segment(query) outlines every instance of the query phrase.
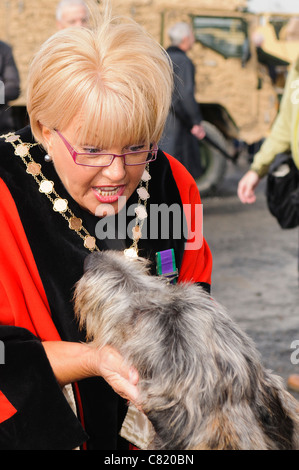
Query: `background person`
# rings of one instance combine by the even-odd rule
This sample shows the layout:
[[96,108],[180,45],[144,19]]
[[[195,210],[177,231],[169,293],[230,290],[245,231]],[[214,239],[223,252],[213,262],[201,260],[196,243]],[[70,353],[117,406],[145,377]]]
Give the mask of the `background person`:
[[[83,274],[84,261],[91,251],[112,249],[122,251],[138,244],[139,256],[147,257],[152,263],[152,274],[156,274],[155,253],[173,249],[179,274],[178,282],[189,281],[199,283],[208,291],[211,280],[212,255],[206,242],[189,250],[185,249],[189,234],[175,238],[171,225],[168,237],[139,237],[134,229],[124,238],[95,238],[100,215],[110,209],[109,216],[125,210],[125,228],[139,226],[147,214],[147,234],[151,234],[151,207],[162,204],[170,207],[175,203],[180,209],[182,226],[188,225],[191,239],[196,226],[194,216],[187,218],[183,207],[194,210],[201,200],[195,182],[185,168],[175,159],[156,149],[155,143],[160,139],[170,105],[172,86],[172,67],[164,50],[135,22],[112,21],[106,12],[97,29],[63,29],[47,40],[35,57],[29,72],[27,101],[31,127],[15,133],[9,133],[0,139],[0,216],[1,232],[0,259],[0,339],[5,345],[5,364],[1,366],[0,385],[0,449],[71,449],[82,446],[88,449],[112,450],[128,447],[128,443],[118,436],[127,412],[127,400],[138,401],[137,373],[126,366],[118,353],[110,347],[96,350],[86,345],[84,331],[80,331],[74,316],[72,300],[74,286]],[[137,206],[139,211],[133,214],[126,210]],[[126,205],[118,206],[121,199]]]
[[58,30],[70,27],[89,27],[89,12],[88,8],[86,4],[83,0],[62,0],[58,5],[56,11],[56,22]]
[[296,165],[299,169],[299,150],[298,146],[299,120],[299,58],[292,67],[289,73],[281,103],[280,110],[269,135],[254,158],[249,170],[244,175],[239,182],[237,193],[241,202],[250,204],[256,201],[255,190],[262,178],[267,175],[270,165],[278,154],[287,152],[291,152]]
[[[239,199],[245,204],[253,204],[256,200],[256,196],[255,191],[262,178],[267,175],[270,165],[278,154],[287,152],[291,152],[295,164],[299,170],[299,149],[298,145],[299,137],[299,57],[290,70],[286,83],[279,112],[270,134],[261,147],[259,152],[255,155],[249,171],[246,172],[239,182],[237,191]],[[294,374],[289,377],[288,382],[288,386],[294,390],[299,391],[299,374]]]
[[205,132],[201,124],[202,118],[199,106],[195,99],[195,68],[193,63],[186,53],[194,46],[194,35],[189,23],[180,22],[172,26],[168,32],[171,44],[167,51],[173,63],[174,71],[174,89],[170,111],[167,120],[162,140],[160,142],[160,147],[166,152],[178,159],[196,179],[202,172],[200,158],[198,141],[205,137]]
[[7,132],[15,129],[14,124],[12,111],[8,104],[9,102],[18,98],[20,94],[20,79],[19,74],[13,55],[12,49],[9,45],[2,41],[0,41],[0,78],[1,82],[0,105],[0,133]]

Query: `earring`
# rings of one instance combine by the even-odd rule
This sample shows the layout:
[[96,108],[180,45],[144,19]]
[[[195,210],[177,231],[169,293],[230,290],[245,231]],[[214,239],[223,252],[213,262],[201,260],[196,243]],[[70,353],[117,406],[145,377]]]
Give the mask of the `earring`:
[[44,161],[47,162],[47,163],[52,161],[52,157],[50,155],[46,154],[44,157]]

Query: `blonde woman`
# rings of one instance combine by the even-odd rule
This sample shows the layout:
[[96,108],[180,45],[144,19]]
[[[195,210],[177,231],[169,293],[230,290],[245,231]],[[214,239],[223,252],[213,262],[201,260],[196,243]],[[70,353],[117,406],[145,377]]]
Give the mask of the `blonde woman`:
[[[153,265],[152,274],[156,275],[156,254],[174,252],[179,281],[199,282],[208,290],[211,280],[211,254],[206,242],[196,234],[202,227],[195,210],[200,204],[200,197],[193,179],[178,162],[158,149],[157,144],[162,134],[171,99],[172,85],[172,71],[167,55],[154,40],[132,21],[114,20],[104,16],[100,27],[90,30],[82,28],[62,30],[48,40],[33,59],[28,80],[28,108],[30,126],[18,132],[2,136],[0,144],[0,220],[2,233],[0,273],[0,339],[5,348],[5,364],[1,365],[0,388],[0,449],[72,449],[77,447],[91,449],[111,449],[127,448],[129,444],[118,435],[127,411],[127,400],[138,402],[137,372],[128,369],[117,352],[110,348],[95,351],[85,344],[84,332],[79,331],[72,305],[73,288],[81,276],[86,255],[95,250],[114,249],[149,258]],[[154,208],[162,205],[167,208],[179,208],[165,236],[166,217],[155,218]]]

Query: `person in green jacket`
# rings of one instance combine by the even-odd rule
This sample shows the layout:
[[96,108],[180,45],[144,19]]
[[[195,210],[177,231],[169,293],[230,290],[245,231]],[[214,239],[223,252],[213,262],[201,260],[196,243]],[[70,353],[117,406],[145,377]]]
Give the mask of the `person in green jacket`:
[[249,204],[254,203],[256,199],[255,190],[260,181],[268,172],[270,166],[277,154],[291,151],[295,163],[299,170],[299,56],[291,69],[288,76],[279,112],[269,135],[254,158],[250,168],[238,183],[238,196],[242,203]]
[[[256,200],[255,190],[262,178],[267,175],[270,166],[278,153],[291,152],[295,163],[299,170],[299,56],[291,68],[288,76],[279,112],[268,137],[264,142],[259,151],[254,157],[253,161],[249,170],[245,174],[239,182],[238,187],[238,196],[242,203],[247,204],[253,204]],[[291,390],[299,391],[299,374],[294,374],[288,377],[288,385]]]

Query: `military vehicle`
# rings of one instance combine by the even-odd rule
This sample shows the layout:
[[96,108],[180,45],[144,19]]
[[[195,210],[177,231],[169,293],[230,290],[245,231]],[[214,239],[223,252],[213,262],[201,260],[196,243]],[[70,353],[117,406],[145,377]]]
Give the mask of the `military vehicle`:
[[[190,54],[196,66],[197,74],[197,91],[196,96],[202,112],[207,135],[210,139],[199,142],[200,154],[205,171],[202,176],[196,179],[202,195],[212,194],[225,174],[228,158],[236,162],[240,153],[245,154],[250,160],[270,130],[279,108],[279,103],[290,63],[295,59],[299,44],[298,39],[291,40],[277,36],[278,26],[275,15],[268,16],[254,15],[246,11],[206,10],[187,12],[195,34],[196,42]],[[165,10],[162,14],[163,44],[167,46],[167,38],[165,34],[169,25],[182,18],[179,11]],[[276,40],[272,39],[268,30],[272,28]],[[284,17],[285,26],[291,17]],[[279,20],[282,29],[282,16]],[[259,37],[257,43],[257,32]]]

